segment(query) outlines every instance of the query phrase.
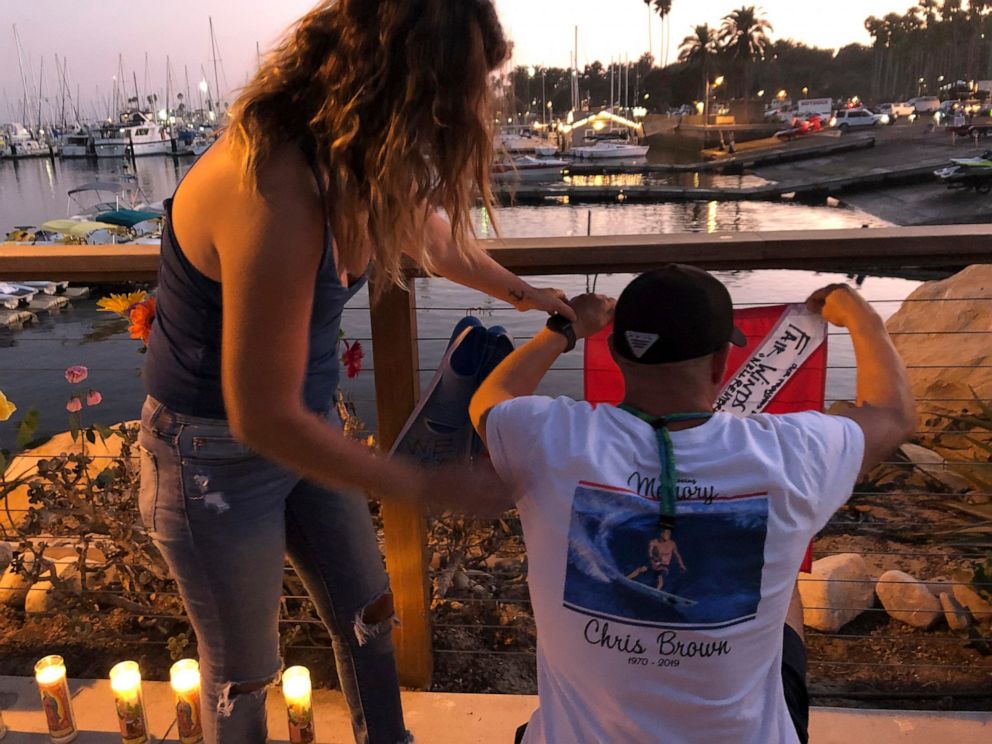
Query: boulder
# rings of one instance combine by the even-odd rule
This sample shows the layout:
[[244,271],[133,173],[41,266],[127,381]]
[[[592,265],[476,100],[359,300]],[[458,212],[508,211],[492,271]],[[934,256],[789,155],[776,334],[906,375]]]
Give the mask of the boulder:
[[13,559],[14,550],[13,545],[7,542],[0,542],[0,571],[4,571],[11,563]]
[[925,584],[909,574],[901,571],[891,570],[884,573],[879,579],[875,590],[883,606],[891,617],[914,627],[924,629],[929,628],[937,622],[943,613],[940,601],[930,591]]
[[33,565],[33,559],[25,558],[23,562],[22,571],[16,573],[12,566],[8,566],[0,577],[0,604],[18,609],[23,607],[30,587],[34,580],[31,576]]
[[58,607],[59,599],[51,581],[41,581],[32,585],[27,593],[24,609],[27,614],[40,614],[52,612]]
[[972,622],[970,614],[968,610],[960,605],[952,596],[945,592],[939,595],[939,600],[945,616],[948,626],[953,630],[964,630],[968,628]]
[[[977,410],[977,404],[966,402],[933,403],[931,399],[973,399],[972,389],[983,400],[992,399],[992,348],[987,333],[992,331],[992,315],[989,311],[989,301],[992,297],[992,263],[970,266],[947,279],[925,283],[915,290],[886,324],[895,345],[907,365],[912,390],[917,399],[929,401],[918,405],[922,421],[929,418],[928,412],[936,410]],[[939,331],[972,331],[952,336],[944,335]]]
[[972,484],[964,477],[950,469],[943,456],[927,448],[911,443],[904,443],[899,449],[901,453],[915,468],[953,493],[962,493],[973,489]]
[[[4,474],[5,480],[9,482],[19,478],[31,478],[37,471],[37,463],[39,459],[54,457],[63,454],[77,454],[82,452],[85,444],[87,454],[98,458],[90,468],[93,478],[107,466],[106,456],[119,457],[121,449],[121,439],[116,436],[109,437],[105,443],[98,438],[95,443],[84,442],[83,437],[78,437],[75,442],[67,431],[56,435],[39,447],[25,451],[12,458]],[[26,482],[6,495],[7,509],[0,509],[0,527],[9,534],[19,532],[19,528],[27,521],[29,510],[38,507],[28,502],[28,486]],[[136,421],[126,422],[127,426],[138,425]]]
[[800,573],[798,585],[804,608],[804,625],[818,630],[828,632],[835,632],[869,608],[874,603],[874,584],[863,558],[857,554],[849,553],[829,556],[813,562],[811,574]]
[[953,589],[953,593],[955,600],[970,611],[972,616],[977,623],[986,624],[992,624],[992,605],[987,601],[972,588],[969,586],[961,584],[956,584]]
[[16,608],[22,608],[32,581],[22,573],[13,571],[12,567],[8,567],[0,578],[0,605]]

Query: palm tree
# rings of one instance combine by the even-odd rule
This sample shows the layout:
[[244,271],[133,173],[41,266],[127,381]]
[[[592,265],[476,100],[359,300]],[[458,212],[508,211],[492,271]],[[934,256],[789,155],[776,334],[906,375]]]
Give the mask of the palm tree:
[[662,45],[660,66],[664,68],[667,63],[670,34],[670,26],[666,26],[666,21],[672,10],[673,0],[654,0],[654,7],[662,22]]
[[741,72],[740,90],[744,99],[750,97],[752,67],[755,62],[762,59],[770,43],[768,33],[773,31],[771,24],[763,16],[763,12],[754,6],[744,6],[725,15],[718,37],[720,45]]
[[643,1],[647,8],[648,14],[648,52],[649,54],[653,52],[652,23],[652,8],[651,10],[652,0],[643,0]]
[[698,66],[701,71],[703,82],[703,95],[705,95],[706,81],[709,74],[710,61],[717,48],[717,36],[715,30],[711,29],[708,24],[694,26],[694,33],[684,38],[679,47],[679,61],[692,67]]

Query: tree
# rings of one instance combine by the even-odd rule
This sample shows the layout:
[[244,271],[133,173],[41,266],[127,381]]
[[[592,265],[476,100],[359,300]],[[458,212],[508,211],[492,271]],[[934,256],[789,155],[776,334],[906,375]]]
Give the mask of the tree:
[[698,67],[701,73],[703,82],[703,95],[705,95],[706,81],[709,75],[711,60],[717,50],[717,36],[715,30],[711,29],[708,24],[696,25],[693,34],[684,38],[680,45],[678,61],[693,67]]
[[662,66],[666,65],[669,51],[670,29],[670,24],[666,23],[672,9],[673,0],[654,0],[654,7],[662,22],[662,45],[661,62]]
[[742,98],[748,98],[751,93],[751,83],[752,69],[755,63],[763,59],[770,42],[768,34],[774,30],[769,22],[755,6],[743,6],[725,16],[718,36],[720,45],[725,52],[740,75],[738,86]]

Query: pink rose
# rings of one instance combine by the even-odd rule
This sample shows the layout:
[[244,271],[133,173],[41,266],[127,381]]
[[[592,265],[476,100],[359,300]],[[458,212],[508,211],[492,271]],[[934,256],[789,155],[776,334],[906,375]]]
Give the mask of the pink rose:
[[85,380],[88,376],[88,370],[85,366],[78,365],[74,366],[71,366],[65,370],[65,379],[72,384],[77,384]]
[[86,406],[94,406],[99,405],[102,401],[102,396],[100,392],[92,389],[87,392],[86,399]]
[[74,396],[70,398],[66,405],[66,410],[71,413],[79,413],[82,409],[82,402],[78,396]]

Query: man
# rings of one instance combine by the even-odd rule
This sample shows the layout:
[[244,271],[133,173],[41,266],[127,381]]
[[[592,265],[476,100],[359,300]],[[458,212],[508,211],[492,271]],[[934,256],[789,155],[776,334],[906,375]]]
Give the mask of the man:
[[648,564],[637,567],[626,578],[634,579],[641,575],[650,571],[654,572],[655,585],[658,590],[663,590],[665,579],[670,571],[673,557],[675,558],[682,572],[687,570],[676,543],[672,538],[671,529],[662,529],[659,537],[652,539],[648,546]]
[[[538,632],[538,680],[540,704],[522,737],[526,744],[620,742],[793,744],[807,739],[807,706],[801,609],[794,581],[808,543],[849,496],[860,471],[871,467],[908,437],[916,418],[904,368],[878,315],[850,287],[833,284],[811,295],[807,307],[851,332],[857,361],[857,405],[835,416],[815,412],[744,417],[711,412],[725,374],[730,344],[744,342],[734,325],[728,291],[710,274],[687,266],[671,265],[635,278],[616,302],[595,294],[574,299],[575,323],[554,317],[534,339],[511,354],[487,379],[471,402],[472,423],[487,442],[497,473],[518,487],[518,503],[530,560],[529,583]],[[531,395],[552,363],[579,340],[600,330],[614,319],[611,351],[624,377],[626,393],[620,408]],[[630,578],[630,567],[643,560],[644,544],[666,530],[691,570],[666,577],[662,590]]]

